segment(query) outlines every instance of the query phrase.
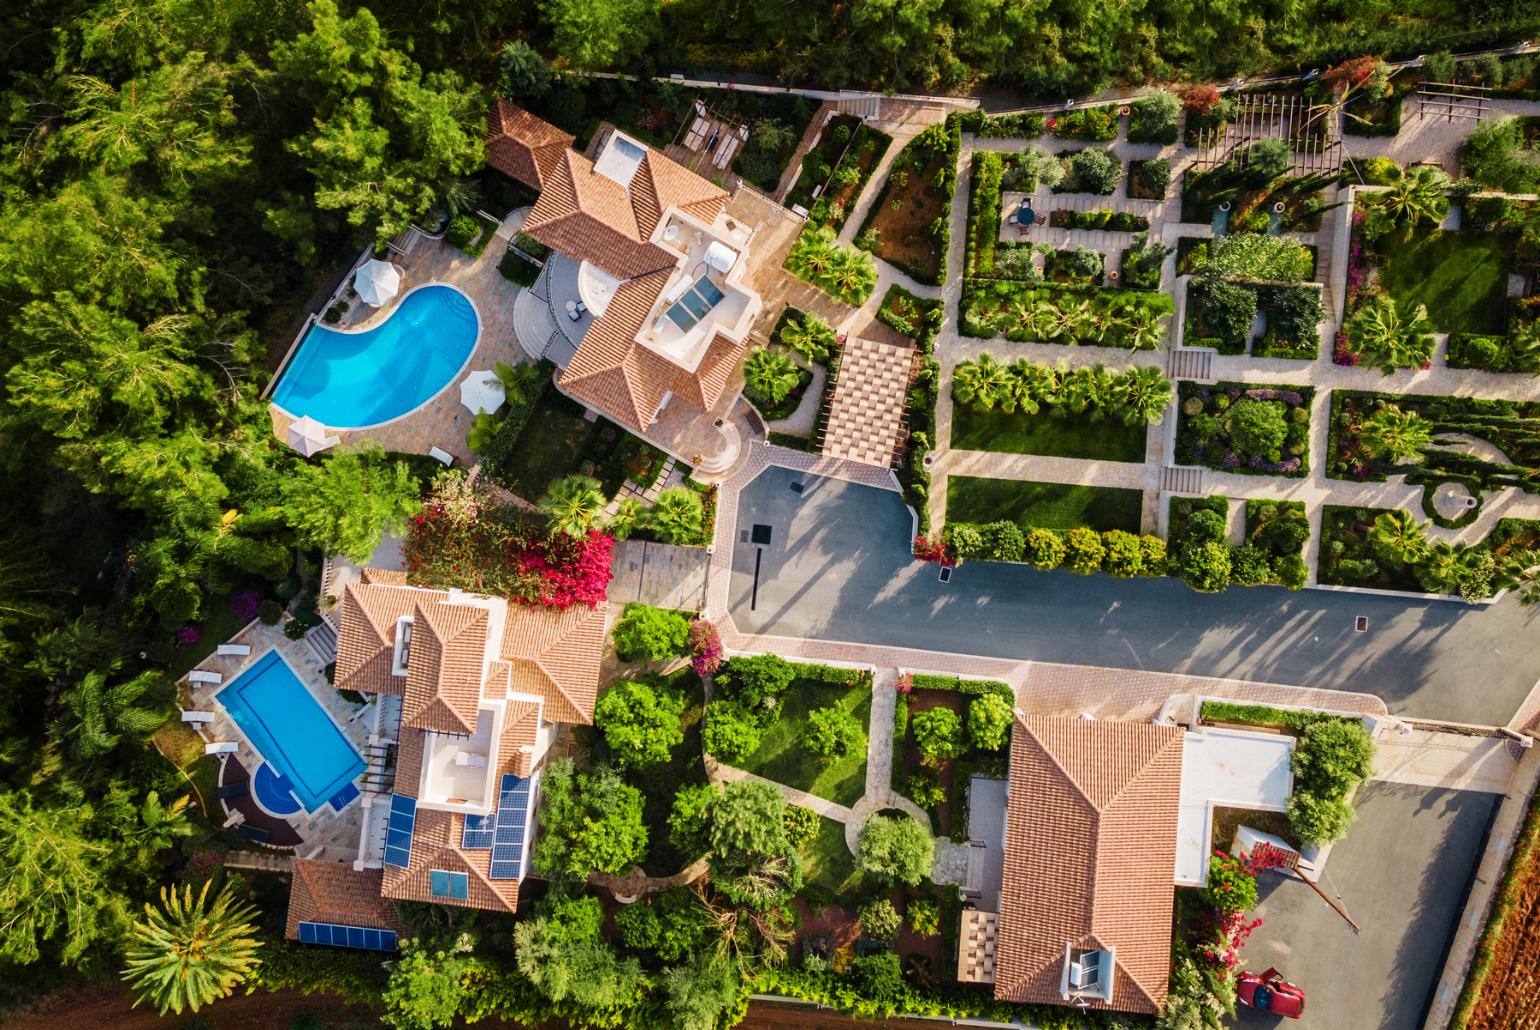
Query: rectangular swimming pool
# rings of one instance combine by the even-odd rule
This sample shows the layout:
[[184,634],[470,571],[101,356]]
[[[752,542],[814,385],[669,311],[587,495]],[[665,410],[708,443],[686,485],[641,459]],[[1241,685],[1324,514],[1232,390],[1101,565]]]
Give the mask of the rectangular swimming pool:
[[245,670],[216,697],[265,760],[292,783],[294,794],[308,812],[314,812],[343,789],[366,768],[365,762],[277,650],[270,650]]

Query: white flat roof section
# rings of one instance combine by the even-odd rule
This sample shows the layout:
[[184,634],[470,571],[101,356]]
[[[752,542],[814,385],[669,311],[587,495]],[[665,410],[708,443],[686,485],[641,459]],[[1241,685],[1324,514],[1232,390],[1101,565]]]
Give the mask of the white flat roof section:
[[1188,732],[1184,739],[1181,795],[1178,821],[1175,881],[1178,885],[1199,886],[1206,884],[1212,827],[1212,811],[1215,806],[1283,812],[1292,789],[1291,761],[1294,737],[1227,729],[1207,729],[1202,732]]

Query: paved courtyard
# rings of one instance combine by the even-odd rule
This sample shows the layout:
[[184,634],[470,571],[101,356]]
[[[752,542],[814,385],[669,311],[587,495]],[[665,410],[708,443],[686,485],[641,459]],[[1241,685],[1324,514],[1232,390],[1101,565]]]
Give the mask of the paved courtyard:
[[[942,585],[936,568],[911,558],[912,516],[897,493],[771,466],[740,493],[732,553],[728,608],[739,632],[914,648],[974,655],[1228,677],[1377,694],[1397,714],[1484,724],[1505,724],[1540,677],[1540,651],[1526,646],[1540,620],[1540,610],[1522,608],[1512,597],[1485,609],[1454,602],[1327,591],[1248,587],[1205,596],[1172,579],[1123,580],[1039,572],[1024,565],[967,563]],[[750,543],[755,525],[770,526],[771,542],[763,547]],[[1368,631],[1355,632],[1354,618],[1368,617]]]
[[1261,885],[1263,900],[1252,914],[1263,921],[1242,952],[1244,968],[1260,972],[1272,964],[1288,979],[1307,987],[1306,1017],[1297,1022],[1243,1011],[1236,1023],[1242,1027],[1298,1026],[1303,1030],[1412,1030],[1423,1025],[1499,796],[1492,794],[1371,782],[1356,798],[1358,818],[1349,835],[1333,849],[1320,885],[1362,926],[1358,936],[1306,885],[1264,873]]

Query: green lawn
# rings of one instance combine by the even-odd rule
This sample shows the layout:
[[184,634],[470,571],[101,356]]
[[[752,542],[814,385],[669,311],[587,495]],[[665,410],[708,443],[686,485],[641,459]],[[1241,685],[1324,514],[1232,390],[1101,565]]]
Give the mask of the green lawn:
[[954,407],[951,444],[952,448],[1123,462],[1142,463],[1146,457],[1146,427],[1128,426],[1119,419],[1109,417],[1094,421],[1084,416],[1055,417],[1045,409],[1034,415],[978,410],[970,406],[958,405]]
[[1136,490],[955,476],[948,479],[948,517],[949,521],[985,523],[1009,519],[1029,528],[1037,527],[1064,530],[1085,526],[1101,531],[1119,529],[1137,533],[1141,526],[1142,494]]
[[853,806],[865,792],[866,752],[864,745],[855,754],[827,763],[810,753],[804,745],[808,714],[814,709],[837,705],[854,714],[865,728],[869,726],[871,701],[870,686],[848,688],[797,679],[787,690],[779,719],[763,734],[760,748],[742,763],[742,768],[766,778],[847,806]]
[[1510,245],[1498,237],[1482,233],[1441,231],[1413,237],[1410,241],[1391,239],[1382,244],[1387,254],[1381,259],[1381,283],[1405,313],[1419,304],[1425,304],[1434,328],[1448,332],[1496,333],[1503,329]]
[[804,866],[806,888],[826,893],[834,901],[847,894],[859,879],[854,860],[846,844],[843,823],[821,816],[818,835],[801,849]]
[[535,409],[516,441],[503,472],[503,478],[509,490],[523,499],[536,502],[544,495],[551,483],[576,471],[590,436],[598,425],[583,419],[580,408],[554,391],[548,392]]

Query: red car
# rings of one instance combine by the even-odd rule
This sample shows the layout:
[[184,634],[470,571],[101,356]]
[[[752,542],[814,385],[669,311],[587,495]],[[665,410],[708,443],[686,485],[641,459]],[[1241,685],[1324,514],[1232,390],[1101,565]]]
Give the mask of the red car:
[[1305,995],[1303,989],[1292,983],[1284,980],[1273,967],[1260,974],[1243,971],[1238,975],[1237,988],[1240,1003],[1256,1010],[1268,1012],[1279,1016],[1298,1019],[1302,1016],[1305,1005]]

